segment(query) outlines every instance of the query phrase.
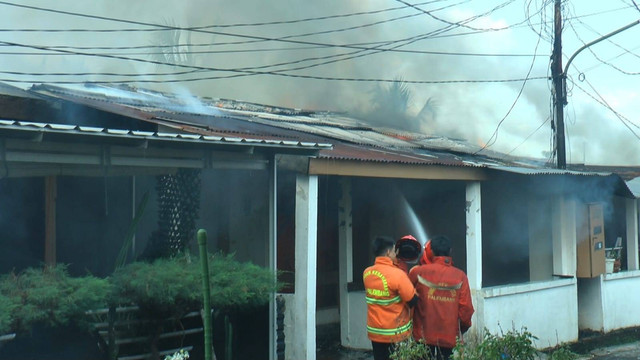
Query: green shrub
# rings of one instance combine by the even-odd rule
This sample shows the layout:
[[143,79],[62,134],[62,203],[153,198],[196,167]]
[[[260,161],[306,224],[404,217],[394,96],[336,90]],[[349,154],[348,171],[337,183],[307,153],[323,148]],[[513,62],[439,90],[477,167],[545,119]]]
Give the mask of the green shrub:
[[[172,316],[180,315],[190,309],[202,307],[202,276],[199,262],[185,254],[169,259],[159,259],[150,263],[138,262],[127,265],[115,272],[111,279],[114,291],[113,302],[120,304],[136,304],[143,309]],[[228,309],[257,306],[265,304],[269,301],[269,295],[276,291],[275,276],[272,271],[249,263],[241,263],[235,260],[232,255],[210,255],[209,263],[212,307],[218,309]]]
[[405,340],[396,344],[393,351],[390,356],[390,360],[424,360],[433,359],[430,350],[426,344],[422,341],[418,342],[414,341],[412,337]]
[[562,346],[550,353],[549,358],[551,360],[574,360],[578,359],[579,355],[573,352],[566,346]]
[[199,301],[200,287],[199,278],[192,268],[193,264],[189,263],[186,257],[169,259],[158,259],[151,263],[141,262],[135,262],[127,265],[115,271],[110,280],[113,286],[113,293],[112,302],[116,304],[135,304],[140,306],[142,310],[161,314],[170,313],[181,315]]
[[14,299],[1,294],[0,295],[0,335],[7,333],[11,331],[11,325],[13,317],[13,313],[17,305]]
[[533,344],[533,340],[538,339],[524,328],[520,332],[513,330],[497,335],[491,334],[485,328],[485,333],[481,342],[475,346],[457,343],[454,359],[476,360],[493,359],[533,360],[537,352]]
[[74,323],[80,325],[85,325],[85,311],[91,309],[105,306],[107,296],[109,292],[109,285],[106,280],[88,276],[77,278],[70,278],[64,265],[58,265],[54,267],[46,266],[42,268],[29,268],[18,274],[12,273],[0,276],[0,294],[9,299],[1,305],[4,313],[4,306],[12,308],[10,323],[11,331],[29,331],[34,324],[41,324],[53,327]]

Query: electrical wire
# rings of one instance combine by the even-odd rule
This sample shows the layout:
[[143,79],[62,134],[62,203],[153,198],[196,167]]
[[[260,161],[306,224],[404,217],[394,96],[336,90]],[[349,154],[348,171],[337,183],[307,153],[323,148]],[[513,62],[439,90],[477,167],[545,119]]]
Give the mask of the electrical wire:
[[634,126],[640,130],[640,126],[636,124],[620,113],[611,107],[610,105],[588,81],[585,81],[589,86],[595,92],[599,99],[594,96],[587,91],[576,83],[574,85],[584,93],[591,98],[612,112],[633,135],[640,140],[640,136],[628,125],[630,124]]
[[[630,72],[620,68],[613,64],[608,61],[602,59],[591,47],[586,48],[599,62],[612,68],[617,71],[622,73],[626,75],[640,75],[640,72]],[[626,52],[624,54],[630,54],[636,57],[640,58],[640,56],[625,48],[609,39],[607,41]],[[586,43],[581,37],[571,22],[570,21],[570,26],[576,36],[581,43],[586,46]],[[603,35],[579,20],[578,20],[581,24],[599,36],[603,36]]]
[[[228,42],[223,44],[243,44],[266,41],[274,41],[307,45],[321,45],[318,43],[305,41],[293,40],[289,38],[301,36],[299,35],[292,35],[280,38],[271,38],[269,37],[205,30],[211,26],[191,27],[182,27],[137,21],[73,12],[33,6],[13,3],[4,1],[0,1],[0,5],[11,6],[41,11],[80,17],[138,25],[153,27],[149,31],[168,30],[187,31],[233,37],[237,37],[252,40],[240,42]],[[486,13],[469,18],[469,20],[456,23],[451,23],[449,26],[453,28],[460,27],[476,19],[487,15],[507,5],[516,0],[508,0]],[[40,31],[44,29],[0,29],[8,31]],[[498,29],[477,29],[481,32],[503,30],[509,29],[510,26]],[[57,32],[67,30],[91,30],[89,29],[47,29],[46,32],[55,31]],[[324,44],[329,47],[351,47],[346,45]],[[100,31],[121,31],[124,29],[102,29]]]
[[549,117],[548,117],[532,132],[519,144],[510,151],[508,153],[507,152],[503,158],[509,155],[519,148],[521,146],[527,141],[536,133],[548,122],[549,122],[551,118]]
[[[395,0],[395,1],[415,9],[427,15],[436,20],[452,26],[459,26],[472,30],[491,31],[502,30],[505,28],[493,29],[486,29],[474,27],[458,22],[452,22],[436,16],[430,11],[425,10],[415,5],[403,0]],[[494,11],[507,6],[516,0],[509,0],[495,8],[494,7]]]
[[[528,81],[524,81],[521,86],[517,95],[507,112],[499,122],[491,136],[480,149],[475,152],[474,155],[479,153],[489,147],[493,145],[497,142],[499,129],[500,127],[510,114],[514,108],[522,94],[527,82]],[[533,58],[528,70],[526,77],[527,79],[530,75],[535,63],[535,58]],[[534,53],[536,53],[541,40],[539,36],[534,49]]]
[[[232,71],[239,71],[263,69],[278,66],[290,65],[308,61],[318,60],[333,59],[328,61],[294,68],[277,70],[268,73],[287,71],[295,71],[337,62],[371,55],[370,53],[355,55],[353,54],[365,52],[363,50],[350,53],[346,53],[321,57],[314,57],[274,64],[236,69],[229,70]],[[452,26],[447,26],[431,32],[417,36],[394,41],[395,42],[405,42],[389,49],[381,47],[388,44],[385,43],[373,48],[367,48],[367,50],[375,50],[374,53],[383,52],[395,49],[423,39],[434,34],[440,33],[448,30]],[[108,54],[81,53],[59,49],[50,49],[60,53],[71,54],[76,54],[88,56],[96,56],[109,58],[122,59],[137,61],[142,61],[142,59],[130,58]],[[474,16],[462,21],[472,21],[472,20],[482,16],[489,14],[495,10],[495,8],[486,13]],[[250,75],[254,73],[249,73],[244,75],[234,75],[223,77],[214,77],[217,78],[227,78],[245,76]],[[167,65],[167,62],[149,61],[157,65]],[[46,47],[27,46],[37,49],[49,49]],[[197,81],[197,79],[186,79],[182,81]],[[217,71],[224,71],[228,69],[214,69]],[[211,70],[200,67],[199,70]],[[203,80],[212,78],[201,78]],[[498,8],[506,3],[497,6]],[[169,64],[175,66],[177,64]],[[334,58],[341,57],[337,59]]]
[[[123,19],[61,10],[13,3],[4,1],[0,1],[0,5],[12,6],[34,10],[86,18],[152,27],[151,29],[54,29],[0,29],[0,32],[13,32],[17,31],[26,32],[34,32],[38,31],[51,32],[62,32],[66,31],[79,32],[85,32],[89,31],[98,32],[146,31],[174,30],[179,31],[190,31],[194,32],[250,39],[257,41],[277,41],[297,44],[314,45],[319,45],[318,43],[292,40],[290,38],[328,33],[333,32],[331,30],[304,34],[290,35],[285,37],[277,38],[273,38],[235,33],[205,30],[216,26],[211,25],[196,27],[183,27]],[[325,46],[336,47],[350,47],[330,44],[325,44]],[[446,5],[444,8],[450,7]]]
[[[267,22],[224,24],[213,24],[195,27],[182,27],[147,29],[136,28],[122,29],[2,29],[0,31],[15,32],[140,32],[157,31],[180,30],[188,31],[221,28],[254,27],[300,23],[314,21],[353,17],[365,15],[372,15],[399,10],[407,9],[407,6],[400,6],[390,8],[375,10],[330,15],[289,20],[284,20]],[[67,15],[76,15],[74,13],[58,10],[5,2],[0,2],[0,5],[12,6],[24,8],[54,12]],[[430,0],[416,5],[427,5],[442,2],[447,0]],[[118,20],[114,18],[100,17],[101,20]],[[466,0],[460,3],[468,2],[471,0]]]
[[[168,54],[218,54],[262,52],[317,49],[322,47],[316,47],[292,48],[262,49],[232,50],[220,50],[198,51],[179,51],[157,52],[120,52],[94,53],[97,55],[108,55],[113,54],[117,55],[130,56],[157,55]],[[458,52],[435,51],[421,50],[393,49],[388,52],[429,55],[454,56],[483,57],[546,57],[551,56],[548,54],[529,54],[507,53],[480,53]],[[53,52],[22,52],[0,51],[0,55],[25,56],[55,56],[84,55],[82,54],[65,54]],[[44,45],[35,45],[33,46],[45,47],[52,49],[59,49],[59,47],[51,47]],[[4,47],[9,45],[0,45]]]

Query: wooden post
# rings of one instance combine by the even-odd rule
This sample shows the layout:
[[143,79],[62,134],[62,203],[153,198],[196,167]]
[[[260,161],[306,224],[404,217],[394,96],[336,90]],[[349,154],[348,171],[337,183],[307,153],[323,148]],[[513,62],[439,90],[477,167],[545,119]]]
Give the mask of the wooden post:
[[47,266],[56,266],[56,209],[57,187],[57,180],[56,176],[47,176],[45,179],[45,242],[44,261]]

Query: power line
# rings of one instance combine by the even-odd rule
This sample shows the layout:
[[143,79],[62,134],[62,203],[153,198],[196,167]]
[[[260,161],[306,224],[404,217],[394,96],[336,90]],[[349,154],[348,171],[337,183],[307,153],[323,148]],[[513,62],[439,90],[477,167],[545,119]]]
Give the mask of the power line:
[[[177,30],[190,31],[219,28],[251,27],[290,24],[314,21],[370,15],[393,11],[406,9],[408,6],[400,6],[384,9],[349,13],[297,19],[266,22],[225,24],[213,24],[195,27],[181,27],[169,26],[160,28],[146,29],[137,28],[119,29],[87,29],[83,28],[73,29],[9,29],[0,29],[0,32],[135,32],[164,31]],[[5,2],[0,2],[1,5],[12,6],[45,11],[54,12],[66,15],[79,15],[81,14],[58,10]],[[416,5],[425,5],[442,2],[447,0],[430,0]],[[120,19],[96,16],[96,18],[103,20],[115,20],[120,21]],[[133,22],[130,24],[150,25],[146,23]],[[460,3],[468,2],[470,0],[466,0]]]
[[[208,47],[243,43],[242,44],[249,42],[223,42],[215,43],[207,42],[205,43],[190,43],[170,45],[149,45],[127,46],[82,46],[60,45],[40,45],[55,49],[86,50],[128,50],[166,48],[195,47]],[[325,47],[330,43],[322,46],[320,45],[306,47],[263,49],[231,50],[225,50],[219,51],[220,53],[231,52],[251,52],[301,50],[305,50]],[[607,13],[625,10],[633,6],[627,6],[608,10],[570,17],[566,20],[576,19],[600,15]],[[435,36],[432,38],[439,38],[464,35],[472,35],[487,32],[485,31],[474,31],[470,32]],[[381,43],[380,41],[377,42],[371,42],[344,44],[345,45],[362,46],[369,45],[373,45]],[[530,54],[490,54],[486,56],[535,56]],[[524,25],[522,23],[509,26],[512,28],[518,28],[523,26],[536,25],[534,24]],[[411,52],[420,53],[420,50],[395,50],[395,52]],[[391,9],[407,8],[403,6]],[[416,5],[425,4],[430,2],[416,4]],[[528,20],[532,16],[527,16]],[[536,55],[539,56],[547,56],[545,55]]]
[[[52,9],[11,3],[0,0],[0,5],[12,6],[41,11],[63,14],[73,16],[89,18],[117,22],[154,27],[166,30],[174,30],[191,31],[210,34],[251,39],[251,41],[235,42],[227,42],[226,45],[233,44],[243,44],[270,41],[282,42],[301,45],[312,45],[336,48],[344,48],[353,49],[368,50],[371,48],[345,44],[330,44],[318,42],[298,40],[290,39],[293,37],[297,37],[302,35],[291,35],[279,38],[232,33],[216,31],[204,30],[205,27],[192,27],[188,28],[129,20],[79,13]],[[485,14],[469,18],[468,21],[471,21],[481,16],[487,15]],[[451,29],[451,25],[442,29],[447,30]],[[506,3],[513,1],[514,0],[510,0]]]
[[640,136],[628,125],[631,124],[640,130],[640,126],[636,124],[614,109],[608,103],[597,91],[587,80],[587,83],[600,99],[598,99],[591,94],[579,85],[574,82],[574,85],[588,96],[606,108],[613,113],[634,136],[640,140]]
[[[353,46],[334,44],[329,44],[289,39],[292,37],[297,37],[301,35],[292,35],[280,38],[273,38],[261,36],[206,30],[211,26],[191,27],[182,27],[137,21],[73,12],[33,6],[12,3],[4,1],[0,1],[0,5],[12,6],[47,12],[87,18],[131,24],[152,27],[154,31],[158,29],[168,30],[187,31],[248,39],[252,41],[238,42],[228,42],[224,44],[253,43],[251,42],[273,41],[306,45],[323,45],[329,47],[338,47],[355,48]],[[508,0],[487,12],[457,23],[450,23],[448,29],[459,27],[478,18],[485,16],[511,3],[516,0]],[[477,29],[480,31],[489,31],[506,30],[512,26],[508,26],[500,29]],[[66,29],[49,29],[59,31]],[[119,29],[102,29],[110,31]],[[39,30],[37,29],[21,29],[24,30]],[[17,29],[4,29],[14,31]]]
[[[474,153],[474,155],[479,153],[485,149],[491,146],[497,142],[499,129],[500,127],[510,114],[514,108],[523,92],[525,86],[527,82],[525,80],[522,84],[516,97],[509,109],[502,119],[500,120],[491,136],[483,146],[479,150]],[[526,77],[527,79],[530,75],[535,63],[535,58],[533,58],[527,73]],[[534,50],[534,53],[536,53],[542,37],[538,37]]]
[[[416,5],[410,3],[403,0],[395,0],[398,2],[415,9],[429,16],[438,21],[454,26],[458,26],[470,29],[471,30],[480,30],[485,31],[490,30],[488,31],[500,30],[498,29],[486,29],[478,28],[467,25],[464,23],[456,22],[452,22],[433,15],[431,11],[424,10]],[[495,11],[506,6],[515,1],[516,0],[510,0],[493,9]]]
[[[383,52],[395,49],[429,37],[435,34],[441,33],[449,30],[452,26],[447,26],[428,33],[387,43],[383,43],[373,48],[365,48],[361,50],[348,53],[318,57],[307,58],[294,61],[260,66],[237,69],[228,69],[232,72],[238,71],[262,69],[271,67],[295,64],[307,61],[322,60],[331,58],[332,60],[327,61],[295,68],[285,69],[269,72],[269,74],[286,71],[295,71],[337,62],[371,55],[375,53]],[[88,56],[95,56],[116,59],[122,59],[136,61],[145,61],[141,59],[122,57],[124,56],[105,54],[101,55],[93,53],[82,53],[58,49],[49,49],[58,52],[69,54],[78,54]],[[495,10],[495,8],[485,13],[473,16],[463,21],[471,21],[476,18],[489,14]],[[228,78],[252,75],[254,73],[247,73],[221,77],[214,78]],[[405,42],[389,49],[382,48],[382,46],[391,44],[395,42]],[[169,65],[178,66],[175,64],[170,64],[165,62],[155,61],[147,61],[159,65]],[[36,47],[31,45],[30,48],[41,49],[47,49],[46,47]],[[373,50],[373,53],[363,53],[366,50]],[[203,67],[198,67],[199,70],[211,70]],[[218,71],[225,71],[226,69],[215,69]],[[183,81],[197,81],[195,79]],[[498,5],[498,8],[503,5]],[[186,65],[179,65],[183,67]]]
[[[640,75],[640,72],[629,72],[618,67],[608,61],[604,60],[598,56],[592,48],[588,47],[587,49],[599,62],[608,66],[626,75]],[[611,40],[607,38],[607,41],[621,49],[626,53],[634,55],[636,57],[640,58],[640,56],[625,48]],[[571,22],[570,21],[570,26],[576,36],[581,43],[586,46],[586,43],[581,37]],[[602,37],[603,35],[586,24],[579,20],[578,20],[581,24],[593,32]]]
[[[96,55],[116,55],[131,56],[150,55],[173,54],[217,54],[240,53],[265,52],[277,51],[318,49],[325,47],[312,46],[314,47],[294,48],[258,49],[236,50],[221,50],[199,51],[180,51],[158,52],[97,52]],[[435,51],[421,50],[391,49],[387,52],[401,53],[431,55],[452,56],[485,57],[548,57],[548,54],[529,54],[507,53],[480,53],[458,52]],[[6,51],[0,51],[0,55],[41,56],[56,56],[62,55],[66,56],[73,55],[84,55],[82,54],[66,54],[54,52],[28,52]],[[51,47],[43,45],[33,45],[50,49],[62,49],[59,47]]]
[[527,141],[545,125],[551,118],[549,115],[534,131],[527,136],[524,140],[505,155],[505,157],[509,155],[519,148],[521,146]]

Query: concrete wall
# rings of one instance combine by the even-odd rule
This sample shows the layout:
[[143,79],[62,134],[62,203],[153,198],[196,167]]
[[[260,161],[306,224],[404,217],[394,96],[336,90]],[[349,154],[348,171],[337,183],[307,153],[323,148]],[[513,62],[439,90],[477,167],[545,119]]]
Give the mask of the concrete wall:
[[371,343],[367,336],[366,328],[367,314],[367,308],[365,300],[365,291],[353,291],[348,293],[347,296],[349,304],[349,318],[345,320],[350,323],[349,330],[346,338],[347,342],[344,346],[355,349],[364,349],[369,350],[372,348]]
[[519,285],[486,288],[482,290],[484,300],[482,317],[485,324],[473,324],[474,327],[485,327],[492,333],[497,334],[513,329],[520,331],[524,327],[539,339],[535,343],[536,348],[546,348],[554,346],[559,343],[574,341],[578,340],[578,319],[577,284],[575,279],[563,279],[550,281],[530,283]]
[[603,331],[603,314],[602,310],[601,277],[596,277],[594,278],[584,278],[578,279],[578,292],[579,324],[579,329],[582,330]]
[[603,275],[590,279],[581,279],[579,289],[579,325],[581,330],[588,330],[608,332],[613,330],[631,327],[640,326],[640,307],[638,307],[636,294],[640,293],[640,270]]
[[605,333],[617,329],[636,326],[640,326],[640,307],[638,303],[637,295],[640,294],[640,271],[630,271],[604,275],[602,282],[603,287],[602,292],[603,299],[604,327]]

